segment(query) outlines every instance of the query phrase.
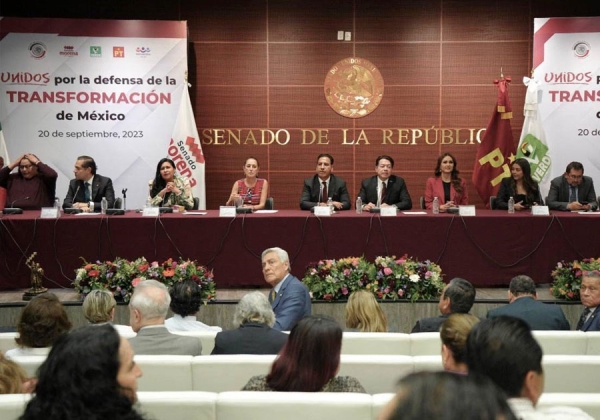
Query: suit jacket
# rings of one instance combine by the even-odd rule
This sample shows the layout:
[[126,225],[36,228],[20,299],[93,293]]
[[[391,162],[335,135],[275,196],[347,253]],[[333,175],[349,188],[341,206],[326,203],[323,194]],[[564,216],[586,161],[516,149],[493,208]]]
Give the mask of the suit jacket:
[[415,325],[411,331],[411,333],[428,332],[439,332],[441,324],[451,315],[449,314],[445,314],[437,317],[428,318],[424,318],[418,321],[417,321]]
[[288,335],[280,331],[275,330],[263,323],[253,322],[246,322],[237,329],[219,332],[215,338],[215,345],[211,354],[277,354],[287,341]]
[[311,300],[307,287],[291,274],[289,274],[283,283],[272,304],[272,307],[276,317],[276,322],[273,328],[280,331],[288,331],[301,319],[305,316],[311,315]]
[[[441,176],[437,177],[432,177],[427,180],[425,194],[426,209],[432,209],[432,205],[434,197],[438,197],[439,203],[441,205],[446,203],[445,198],[443,182]],[[450,195],[456,205],[468,205],[468,193],[465,180],[461,178],[462,193],[457,193],[452,183],[450,185]]]
[[[498,192],[496,202],[497,209],[500,210],[500,209],[507,210],[508,208],[508,202],[511,196],[515,197],[516,193],[512,186],[512,177],[507,177],[502,179],[501,185]],[[539,186],[537,194],[528,194],[528,204],[532,206],[534,201],[540,205],[544,204],[543,200],[539,191]],[[517,202],[515,199],[515,203]]]
[[[106,197],[108,204],[108,208],[113,208],[115,201],[115,195],[111,179],[97,174],[94,177],[92,187],[92,194],[89,200],[94,202],[94,211],[99,212],[101,208],[101,201],[103,197]],[[69,183],[68,191],[63,203],[63,209],[71,208],[75,202],[84,203],[85,201],[85,189],[84,182],[73,178]]]
[[504,315],[521,319],[527,323],[532,330],[570,330],[570,326],[561,308],[555,305],[542,303],[532,297],[524,296],[515,300],[508,305],[491,310],[487,313],[487,318],[492,318]]
[[[305,179],[299,207],[303,210],[310,210],[319,204],[319,199],[321,191],[321,181],[317,175]],[[351,204],[348,193],[346,183],[347,182],[331,173],[328,186],[328,196],[332,198],[333,201],[337,201],[343,203],[342,210],[347,210],[351,208]]]
[[600,306],[595,308],[595,310],[592,314],[584,324],[580,330],[585,332],[588,331],[600,331]]
[[[555,178],[551,181],[549,194],[547,199],[549,208],[553,210],[558,210],[567,211],[567,205],[569,204],[570,192],[569,185],[564,175]],[[586,201],[591,205],[592,210],[598,210],[598,204],[592,178],[584,175],[582,181],[578,187],[578,194],[579,202]]]
[[[405,183],[403,179],[392,174],[388,179],[387,185],[386,196],[384,203],[391,205],[395,205],[400,210],[410,210],[412,207],[412,202]],[[373,176],[362,181],[359,195],[364,205],[370,203],[376,204],[378,200],[378,194],[377,189],[378,181],[377,176]]]
[[148,355],[188,355],[197,356],[201,355],[202,346],[199,338],[178,335],[170,333],[165,326],[147,328],[140,329],[136,336],[129,339],[131,345],[135,354]]

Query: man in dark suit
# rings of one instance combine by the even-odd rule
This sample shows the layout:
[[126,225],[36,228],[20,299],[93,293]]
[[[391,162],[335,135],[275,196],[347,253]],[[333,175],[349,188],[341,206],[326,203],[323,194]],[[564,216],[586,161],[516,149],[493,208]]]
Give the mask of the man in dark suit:
[[101,209],[101,201],[104,196],[107,200],[108,208],[114,208],[115,195],[111,179],[97,174],[96,173],[97,166],[93,158],[88,156],[79,156],[74,167],[74,171],[75,178],[70,181],[67,195],[63,203],[63,208],[78,208],[88,212],[99,212]]
[[346,182],[342,179],[332,174],[334,159],[330,154],[319,154],[317,162],[317,174],[304,180],[304,184],[300,202],[300,206],[302,210],[310,210],[316,206],[322,206],[326,205],[328,198],[332,197],[333,205],[337,210],[347,210],[351,208],[351,204],[346,186]]
[[598,204],[596,195],[593,184],[593,180],[589,177],[583,175],[584,171],[583,165],[579,162],[571,162],[568,165],[564,174],[552,180],[548,197],[547,202],[548,207],[553,210],[572,211],[586,211],[590,210],[594,211],[598,209]]
[[389,206],[394,206],[399,210],[410,210],[412,207],[412,202],[405,183],[403,179],[392,174],[394,164],[394,160],[389,156],[384,155],[377,157],[375,170],[377,175],[363,180],[361,184],[359,195],[363,203],[363,210],[368,211],[374,208]]
[[600,271],[596,270],[592,271],[588,271],[583,273],[582,281],[580,291],[580,299],[585,308],[577,325],[576,329],[583,331],[600,331]]
[[211,354],[277,354],[286,343],[288,335],[271,327],[275,324],[275,315],[267,299],[263,293],[257,291],[246,294],[238,303],[234,316],[233,324],[239,328],[220,332],[215,336],[215,345]]
[[199,338],[183,336],[170,333],[164,324],[171,300],[167,287],[163,284],[154,280],[143,280],[135,288],[129,304],[130,316],[130,325],[137,335],[129,340],[135,354],[148,355],[188,355],[197,356],[201,355],[202,346]]
[[417,321],[410,333],[429,332],[438,332],[442,323],[453,313],[469,313],[474,303],[476,291],[472,284],[466,280],[461,278],[454,278],[445,287],[440,297],[438,307],[440,311],[441,315],[437,317],[425,318]]
[[305,316],[311,315],[311,301],[309,292],[306,286],[290,273],[290,265],[288,255],[286,251],[277,247],[266,249],[262,254],[262,268],[265,281],[273,287],[269,293],[269,299],[276,317],[274,329],[281,331],[288,331],[301,319]]
[[487,313],[487,318],[492,318],[503,315],[519,318],[526,322],[532,330],[570,330],[570,326],[563,312],[559,306],[546,304],[537,301],[537,294],[534,281],[529,277],[525,275],[519,275],[512,279],[509,286],[508,296],[509,304],[505,306],[491,310]]

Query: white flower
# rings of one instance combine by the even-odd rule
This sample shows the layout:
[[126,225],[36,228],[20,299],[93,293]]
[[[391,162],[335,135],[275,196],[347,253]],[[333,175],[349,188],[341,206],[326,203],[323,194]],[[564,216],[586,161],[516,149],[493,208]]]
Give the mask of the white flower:
[[415,283],[419,282],[420,279],[418,275],[417,274],[413,274],[409,276],[409,278],[411,282],[415,282]]

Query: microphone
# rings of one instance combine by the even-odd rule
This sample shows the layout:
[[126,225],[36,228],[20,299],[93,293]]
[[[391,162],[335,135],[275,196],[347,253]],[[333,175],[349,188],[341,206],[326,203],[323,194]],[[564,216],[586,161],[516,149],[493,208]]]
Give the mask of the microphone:
[[71,205],[71,207],[67,208],[62,207],[66,215],[67,214],[74,214],[81,213],[84,211],[76,207],[75,209],[73,206],[74,201],[75,203],[76,197],[80,188],[80,185],[78,185],[72,198]]
[[322,198],[323,194],[323,186],[321,182],[320,184],[320,190],[318,198],[318,202],[316,203],[321,203]]
[[9,207],[5,207],[3,210],[3,214],[22,214],[23,210],[20,208],[15,208],[14,205],[16,202],[29,200],[31,198],[28,196],[26,197],[17,199],[12,201],[11,206]]

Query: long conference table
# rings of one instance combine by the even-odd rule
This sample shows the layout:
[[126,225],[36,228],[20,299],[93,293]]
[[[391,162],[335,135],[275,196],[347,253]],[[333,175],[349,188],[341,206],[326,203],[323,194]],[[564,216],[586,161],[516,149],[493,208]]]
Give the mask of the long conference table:
[[24,263],[33,251],[37,252],[36,260],[44,270],[43,286],[51,288],[71,287],[76,269],[82,267],[84,261],[111,260],[117,257],[132,259],[144,256],[150,262],[182,257],[196,260],[213,270],[217,288],[265,287],[260,256],[266,248],[277,246],[289,251],[293,275],[302,278],[308,264],[323,259],[365,255],[371,261],[379,255],[407,255],[423,260],[430,260],[440,264],[446,280],[461,276],[479,287],[507,286],[512,277],[519,274],[530,275],[538,284],[551,282],[551,273],[557,262],[600,256],[600,213],[588,214],[553,212],[548,216],[534,216],[527,212],[510,214],[504,211],[478,210],[476,216],[466,217],[449,214],[405,214],[400,211],[396,217],[384,217],[369,213],[357,214],[353,211],[340,212],[329,217],[317,217],[310,212],[295,210],[282,210],[275,213],[239,215],[235,218],[219,217],[219,210],[210,210],[202,214],[164,214],[159,217],[144,217],[132,210],[122,215],[64,215],[57,219],[40,219],[40,211],[27,211],[20,215],[5,215],[0,217],[0,291],[30,287],[30,270]]

